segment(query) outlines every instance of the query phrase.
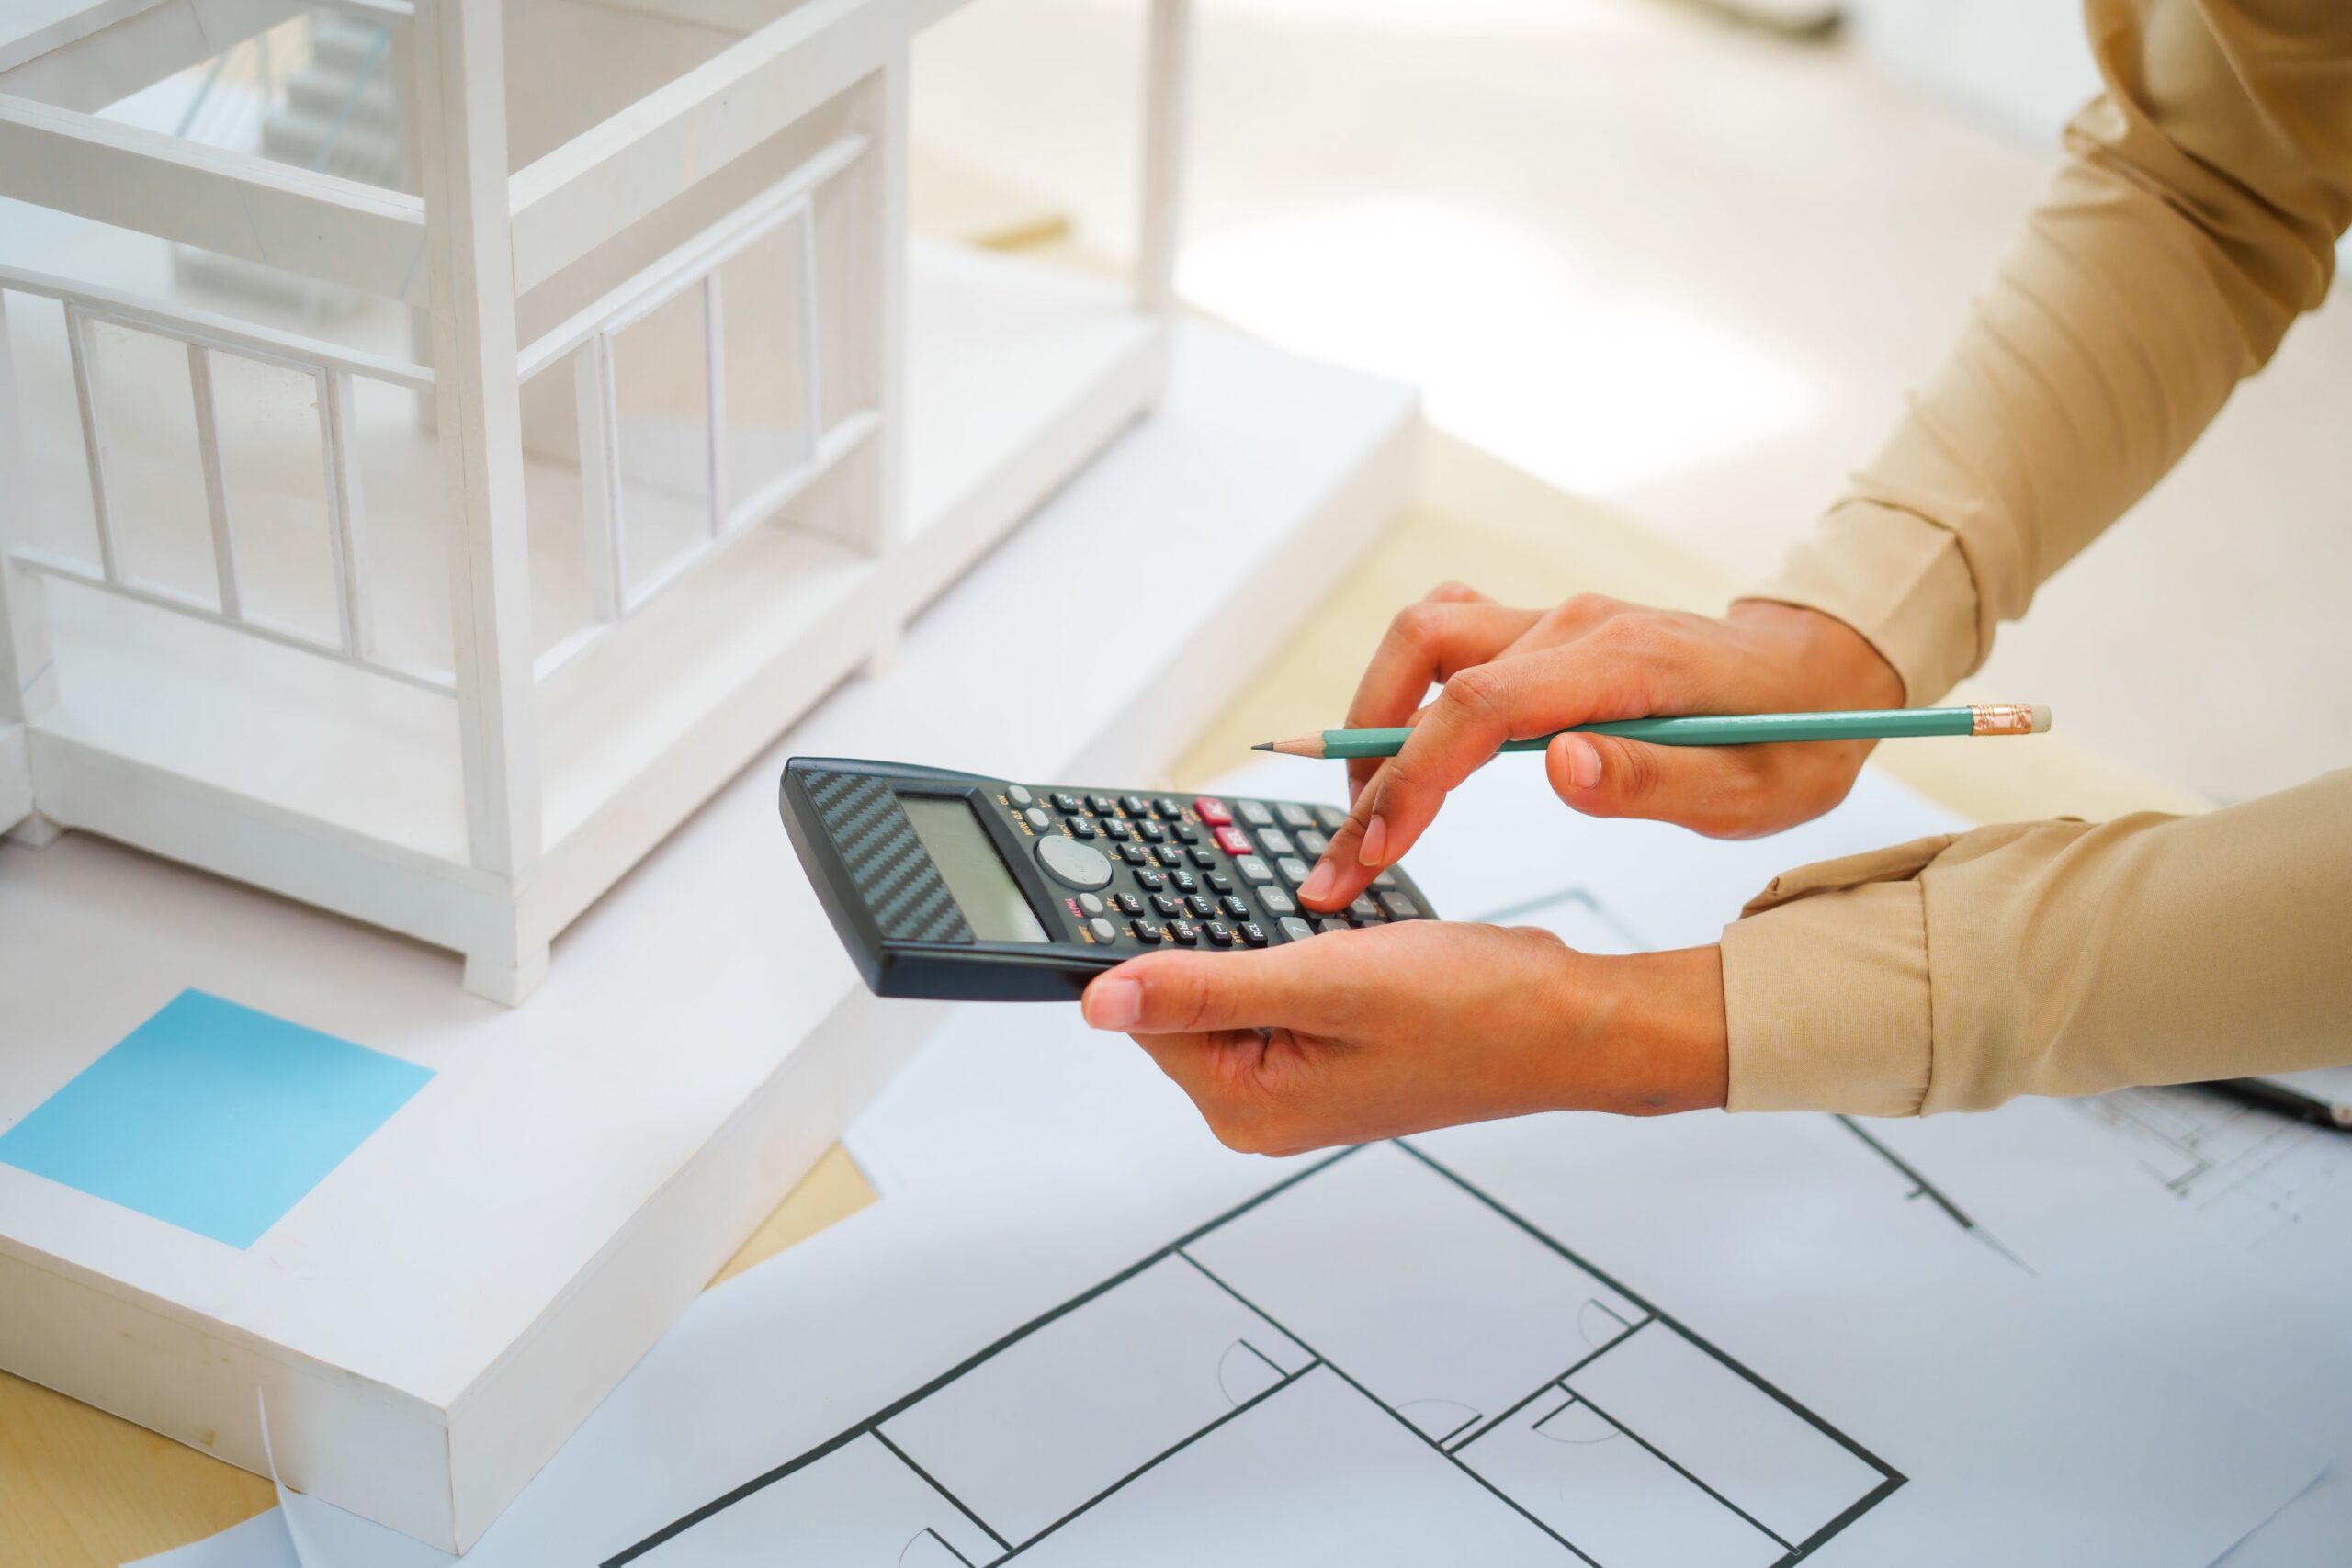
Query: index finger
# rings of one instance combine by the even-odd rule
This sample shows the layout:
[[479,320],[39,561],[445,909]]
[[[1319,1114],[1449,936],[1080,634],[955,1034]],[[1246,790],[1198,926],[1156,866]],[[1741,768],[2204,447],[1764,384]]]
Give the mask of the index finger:
[[[1451,677],[1456,671],[1487,660],[1524,635],[1537,621],[1540,612],[1499,605],[1457,584],[1445,584],[1422,600],[1404,607],[1392,619],[1361,678],[1344,720],[1348,728],[1384,728],[1406,724],[1420,706],[1431,683]],[[1359,760],[1349,763],[1351,791],[1359,791],[1377,769],[1377,761]]]

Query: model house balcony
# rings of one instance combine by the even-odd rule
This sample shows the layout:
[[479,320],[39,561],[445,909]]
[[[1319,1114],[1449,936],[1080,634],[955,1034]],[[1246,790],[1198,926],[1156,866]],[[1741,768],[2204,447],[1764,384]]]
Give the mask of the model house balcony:
[[512,1002],[537,982],[553,937],[754,753],[832,686],[888,660],[907,620],[1156,399],[1163,378],[1182,6],[1137,6],[1152,38],[1142,276],[1132,288],[906,232],[908,43],[944,6],[883,0],[375,0],[101,4],[30,6],[0,28],[0,816],[24,838],[82,828],[462,953],[469,989]]

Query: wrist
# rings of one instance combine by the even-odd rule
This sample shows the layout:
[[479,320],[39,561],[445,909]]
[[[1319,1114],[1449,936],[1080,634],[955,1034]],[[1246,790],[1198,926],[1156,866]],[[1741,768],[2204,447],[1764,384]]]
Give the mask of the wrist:
[[1843,621],[1817,609],[1777,601],[1750,599],[1735,602],[1726,613],[1725,621],[1773,641],[1789,669],[1805,671],[1812,699],[1825,708],[1893,708],[1905,705],[1905,687],[1897,671],[1865,637]]
[[1571,1083],[1558,1102],[1565,1108],[1598,1109],[1641,1116],[1724,1106],[1728,1090],[1728,1032],[1720,948],[1713,946],[1619,956],[1570,953],[1579,971],[1577,986],[1584,1024],[1567,1053]]

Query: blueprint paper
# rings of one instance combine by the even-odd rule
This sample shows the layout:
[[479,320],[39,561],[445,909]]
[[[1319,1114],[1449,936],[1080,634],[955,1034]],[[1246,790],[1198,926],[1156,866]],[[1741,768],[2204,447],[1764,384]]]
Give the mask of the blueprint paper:
[[130,1562],[123,1568],[306,1568],[296,1552],[280,1511],[273,1508],[192,1545]]

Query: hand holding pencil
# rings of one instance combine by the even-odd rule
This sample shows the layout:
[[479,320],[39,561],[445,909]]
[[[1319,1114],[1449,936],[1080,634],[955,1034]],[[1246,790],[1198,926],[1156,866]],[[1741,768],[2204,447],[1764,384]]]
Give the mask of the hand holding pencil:
[[[1722,618],[1649,609],[1588,594],[1544,611],[1503,606],[1468,589],[1449,583],[1396,615],[1363,675],[1345,719],[1349,730],[1412,728],[1392,747],[1324,743],[1327,754],[1349,750],[1352,815],[1300,894],[1315,908],[1340,908],[1419,840],[1453,788],[1500,750],[1543,748],[1546,778],[1566,805],[1589,815],[1668,820],[1716,838],[1758,837],[1818,816],[1843,799],[1875,741],[1867,735],[1792,744],[1754,742],[1752,730],[1796,716],[1876,709],[1880,727],[1962,723],[1905,716],[1903,686],[1891,665],[1852,627],[1816,611],[1763,601],[1742,601]],[[1705,744],[1577,728],[1652,716],[1742,717],[1752,734]],[[2032,725],[2031,710],[2013,710],[2003,723]],[[1433,682],[1441,694],[1422,706]]]

